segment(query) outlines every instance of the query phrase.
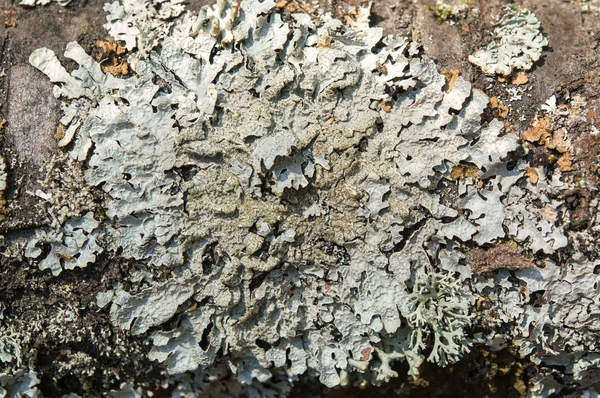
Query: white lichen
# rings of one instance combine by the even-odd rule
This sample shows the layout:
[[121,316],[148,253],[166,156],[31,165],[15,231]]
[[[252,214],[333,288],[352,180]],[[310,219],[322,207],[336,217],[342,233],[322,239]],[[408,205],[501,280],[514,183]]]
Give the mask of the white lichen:
[[[25,256],[29,258],[41,259],[39,265],[40,269],[49,269],[55,277],[64,269],[84,268],[89,264],[95,262],[97,254],[101,253],[104,249],[99,245],[99,241],[103,236],[103,232],[99,222],[93,218],[92,213],[87,213],[85,216],[78,219],[67,221],[64,226],[57,231],[51,230],[40,230],[36,231],[36,237],[29,241],[25,250]],[[45,256],[43,253],[43,249],[37,245],[48,245],[51,250]]]
[[[542,330],[529,337],[529,324],[548,314],[523,302],[519,287],[506,270],[484,281],[463,264],[463,254],[471,244],[493,244],[512,237],[522,249],[551,254],[567,245],[562,223],[555,215],[563,205],[556,197],[562,182],[542,175],[534,187],[524,175],[525,160],[508,167],[518,149],[516,136],[502,133],[502,122],[480,123],[488,98],[459,76],[449,92],[433,61],[420,54],[417,45],[402,37],[383,37],[382,30],[360,23],[353,28],[326,16],[316,21],[301,13],[284,22],[272,0],[220,1],[195,15],[184,10],[179,2],[130,0],[108,6],[110,35],[129,49],[133,76],[121,80],[106,74],[78,43],[69,43],[65,55],[80,66],[69,74],[50,49],[35,50],[29,61],[53,81],[65,115],[61,121],[73,134],[72,160],[86,163],[85,183],[105,193],[97,213],[37,231],[25,254],[56,275],[64,269],[89,266],[101,251],[116,261],[133,260],[140,268],[130,280],[96,296],[98,307],[108,308],[114,326],[151,339],[149,358],[163,363],[172,377],[180,377],[180,396],[219,393],[209,382],[219,380],[222,396],[252,390],[261,382],[266,396],[285,393],[287,384],[274,381],[310,374],[329,387],[349,383],[353,376],[376,384],[397,375],[392,362],[406,360],[414,377],[425,359],[443,366],[458,361],[473,343],[470,328],[475,321],[474,297],[496,295],[498,319],[486,323],[508,331],[506,324],[519,325],[511,335],[529,354],[550,346]],[[451,181],[453,167],[475,166],[478,180]],[[556,297],[557,306],[580,318],[585,316],[566,296]],[[458,198],[448,199],[448,186],[458,187]],[[503,25],[520,24],[521,17],[510,16]],[[525,273],[518,282],[531,286]],[[549,317],[554,331],[559,321]],[[524,19],[535,26],[530,13]]]
[[515,70],[528,70],[541,58],[543,49],[548,45],[548,40],[540,31],[540,22],[533,13],[526,9],[518,9],[511,7],[499,23],[494,32],[495,39],[484,49],[480,50],[469,56],[469,61],[480,68],[485,74],[508,76]]

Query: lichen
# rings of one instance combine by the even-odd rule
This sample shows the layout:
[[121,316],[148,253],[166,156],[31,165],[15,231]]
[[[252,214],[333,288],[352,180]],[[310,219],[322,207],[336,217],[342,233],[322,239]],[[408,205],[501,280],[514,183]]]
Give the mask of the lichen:
[[[39,263],[40,269],[50,269],[54,276],[58,275],[64,269],[84,268],[89,264],[95,262],[97,254],[101,253],[103,249],[99,244],[103,234],[99,222],[94,219],[92,213],[87,213],[85,216],[78,219],[67,221],[64,226],[57,231],[49,230],[40,230],[36,231],[36,237],[28,242],[25,252],[25,256],[29,258],[38,258],[43,257]],[[50,250],[48,254],[44,256],[42,248],[38,247],[37,244],[50,245]]]
[[455,20],[465,16],[469,4],[469,0],[447,0],[449,1],[436,0],[434,7],[430,6],[429,9],[437,18],[438,22],[443,22],[449,19],[452,23]]
[[19,370],[10,374],[0,373],[0,398],[26,398],[24,397],[32,398],[37,398],[41,394],[36,386],[40,381],[37,376],[37,372],[28,372],[24,370]]
[[540,31],[540,22],[533,13],[526,9],[519,9],[511,7],[503,17],[494,31],[495,39],[484,49],[478,51],[468,57],[469,61],[480,68],[485,74],[507,76],[512,74],[513,70],[528,70],[541,58],[543,49],[548,44],[548,40]]
[[[421,279],[430,262],[419,247],[433,235],[451,239],[439,219],[458,216],[456,211],[441,205],[434,190],[441,178],[448,178],[449,166],[469,158],[469,153],[460,149],[471,141],[486,97],[477,94],[471,99],[470,85],[459,77],[450,92],[444,92],[445,80],[428,58],[419,56],[415,45],[402,38],[383,38],[381,30],[317,27],[310,21],[283,22],[269,2],[240,4],[240,11],[248,17],[235,24],[214,21],[209,27],[197,20],[214,15],[237,16],[237,6],[224,2],[203,10],[197,19],[186,13],[179,26],[155,41],[156,49],[140,43],[141,31],[132,33],[134,42],[111,28],[132,19],[152,24],[153,10],[128,12],[118,19],[112,17],[109,32],[130,50],[138,46],[129,61],[137,75],[121,81],[104,74],[76,43],[68,44],[66,54],[81,66],[70,76],[48,49],[36,50],[30,61],[58,84],[54,94],[67,101],[85,98],[90,102],[76,112],[76,147],[85,148],[76,158],[89,156],[86,183],[103,188],[108,222],[102,227],[109,247],[150,266],[175,268],[175,276],[132,295],[120,288],[102,299],[103,306],[112,300],[110,312],[115,324],[138,335],[169,320],[182,307],[204,305],[183,315],[182,329],[154,333],[151,357],[166,362],[172,374],[213,366],[219,347],[226,347],[235,373],[244,381],[270,379],[269,357],[292,347],[303,347],[296,358],[306,365],[276,360],[292,375],[316,370],[326,386],[340,384],[340,371],[350,370],[349,359],[380,341],[382,335],[394,336],[407,318],[406,327],[423,333],[444,323],[448,329],[435,340],[455,344],[452,332],[462,336],[462,322],[424,324],[410,312],[397,310],[411,292],[401,275]],[[97,225],[83,230],[77,247],[64,242],[75,229],[68,221],[53,239],[53,249],[39,264],[57,274],[81,251],[77,265],[85,266],[100,247],[82,251]],[[321,226],[308,229],[302,213],[316,200],[323,205]],[[460,351],[436,345],[431,360],[443,365],[458,358]],[[387,255],[400,245],[419,260],[412,266],[399,259],[388,267]],[[415,226],[423,236],[410,243],[401,231]],[[27,256],[39,257],[38,238],[29,242]],[[373,101],[390,101],[390,112],[371,106]],[[422,351],[425,343],[416,341],[404,350]],[[195,348],[208,338],[211,355]],[[168,92],[152,82],[161,77],[169,86]],[[267,300],[272,294],[289,298],[284,303]],[[234,41],[241,49],[236,52],[225,51]],[[177,169],[192,168],[185,180]],[[356,149],[365,139],[368,145],[362,154]],[[320,319],[319,330],[312,330],[312,319]],[[214,251],[208,265],[204,259],[209,249]],[[332,37],[331,47],[317,45]],[[255,346],[260,338],[269,348]],[[309,247],[320,247],[314,257]],[[336,332],[345,337],[336,343]],[[385,128],[378,133],[379,119]],[[337,256],[327,247],[337,247]],[[274,323],[282,330],[273,333]],[[426,220],[426,229],[417,227]]]
[[[517,244],[512,260],[530,254],[561,255],[569,242],[560,213],[566,207],[560,197],[567,187],[558,170],[536,168],[537,182],[531,182],[531,165],[514,134],[503,132],[503,123],[495,119],[483,124],[481,117],[490,100],[461,77],[453,76],[451,86],[415,43],[403,37],[384,36],[381,29],[368,27],[368,8],[349,26],[326,15],[316,20],[299,13],[284,21],[273,0],[220,1],[194,15],[177,1],[128,0],[107,5],[109,35],[127,51],[131,75],[117,79],[75,42],[68,44],[64,55],[79,66],[70,74],[50,49],[37,49],[29,61],[55,83],[54,95],[61,101],[65,168],[86,170],[40,194],[49,202],[49,226],[37,230],[24,249],[33,265],[56,274],[76,268],[93,267],[99,256],[135,263],[135,271],[96,296],[97,310],[106,312],[115,329],[146,339],[148,358],[164,367],[175,396],[286,395],[290,384],[305,373],[329,387],[363,381],[378,384],[398,375],[392,363],[405,360],[415,378],[425,359],[442,367],[456,362],[475,345],[491,345],[503,338],[531,358],[541,357],[571,338],[594,349],[595,322],[579,300],[594,278],[592,264],[581,258],[562,269],[547,259],[545,268],[487,265],[480,271],[464,263],[476,245],[497,245],[509,239]],[[52,200],[79,183],[88,187],[76,205],[51,214],[58,206]],[[544,290],[553,304],[534,305],[535,296]],[[476,297],[492,301],[489,311],[478,311]],[[124,384],[121,391],[141,395],[135,384]],[[91,359],[81,354],[72,360],[85,364]],[[531,14],[522,18],[535,26]]]
[[469,346],[466,331],[471,325],[473,316],[469,314],[470,302],[474,299],[470,292],[460,285],[459,281],[450,275],[438,273],[431,273],[416,282],[413,288],[413,292],[408,296],[404,304],[407,309],[406,319],[413,329],[411,337],[411,348],[417,352],[428,347],[424,339],[427,334],[433,334],[433,345],[427,360],[443,367],[460,359],[465,352],[469,352]]

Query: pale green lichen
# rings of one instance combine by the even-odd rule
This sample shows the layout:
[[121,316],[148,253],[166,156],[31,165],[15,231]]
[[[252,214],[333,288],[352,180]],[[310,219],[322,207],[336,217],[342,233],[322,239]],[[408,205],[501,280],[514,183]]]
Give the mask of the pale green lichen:
[[[103,248],[99,245],[102,233],[99,222],[94,219],[92,213],[87,213],[84,217],[74,220],[68,220],[65,224],[59,231],[45,230],[37,230],[35,238],[30,240],[25,250],[25,256],[29,258],[38,258],[42,257],[39,265],[40,269],[50,269],[53,275],[57,275],[64,269],[73,269],[76,267],[83,268],[96,261],[96,256],[103,251]],[[42,250],[38,245],[50,245],[50,252],[46,255],[42,255]]]
[[469,4],[469,0],[436,0],[435,6],[429,6],[429,11],[433,13],[437,18],[438,22],[443,22],[447,20],[455,20],[465,16]]
[[450,275],[437,273],[430,273],[416,281],[412,292],[407,298],[404,304],[407,311],[406,319],[413,329],[411,337],[411,348],[418,352],[427,348],[425,341],[425,335],[433,334],[433,345],[429,356],[427,360],[443,367],[460,359],[464,353],[469,352],[469,346],[466,331],[471,325],[473,316],[469,314],[472,298],[471,294],[463,287],[457,279]]
[[[226,347],[235,373],[244,381],[270,379],[269,358],[302,342],[304,367],[277,360],[292,375],[316,370],[324,384],[331,386],[341,383],[339,372],[351,368],[347,361],[368,348],[373,349],[383,336],[394,337],[410,313],[397,310],[410,290],[395,274],[386,272],[387,254],[406,239],[401,231],[423,220],[457,216],[456,211],[441,205],[433,190],[441,177],[448,176],[448,166],[470,157],[460,149],[471,140],[459,132],[466,119],[478,119],[485,97],[470,98],[470,86],[460,78],[452,92],[443,93],[444,80],[430,60],[417,56],[416,48],[405,39],[383,38],[380,30],[317,27],[310,21],[292,24],[282,21],[270,2],[244,2],[239,8],[244,15],[257,14],[230,26],[232,31],[217,35],[214,27],[197,30],[197,20],[187,14],[179,27],[146,47],[129,60],[137,75],[127,80],[116,80],[103,74],[75,43],[69,44],[66,54],[80,65],[72,78],[47,50],[37,50],[31,57],[32,63],[62,85],[54,94],[67,99],[85,97],[92,102],[77,112],[79,127],[74,141],[82,148],[93,148],[86,177],[88,185],[99,186],[108,194],[106,215],[110,221],[100,232],[109,247],[118,248],[124,257],[144,261],[149,265],[177,268],[176,276],[134,294],[118,289],[100,300],[103,306],[112,301],[110,312],[114,323],[136,335],[161,325],[183,307],[207,301],[212,304],[187,313],[182,319],[195,327],[155,333],[152,357],[166,362],[172,374],[211,366],[220,347]],[[62,244],[60,231],[56,245],[39,266],[58,272],[69,264],[55,254],[65,246],[71,259],[80,248]],[[308,228],[303,214],[308,200],[324,203],[321,226]],[[411,278],[420,278],[428,259],[415,264],[394,264]],[[151,11],[126,14],[123,18],[153,25]],[[143,32],[131,32],[130,46],[148,45]],[[424,240],[438,233],[445,240],[444,229],[433,226],[422,231]],[[443,365],[458,356],[440,348],[438,362]],[[222,15],[236,15],[236,6],[219,2]],[[421,239],[405,245],[405,250],[419,255]],[[184,182],[177,172],[178,167],[192,167],[192,174]],[[41,256],[35,240],[29,243],[28,257]],[[153,81],[157,76],[167,82],[170,92],[161,91]],[[210,341],[210,351],[194,349],[204,337]],[[390,100],[393,112],[387,114],[377,103]],[[371,142],[363,154],[355,150],[364,138]],[[319,46],[328,36],[336,40],[330,48]],[[81,242],[93,235],[94,229],[83,229]],[[274,303],[267,298],[275,294],[289,299]],[[394,75],[382,74],[376,65],[385,65]],[[255,346],[258,338],[273,348],[263,349]],[[238,51],[228,51],[232,39],[242,48]],[[208,265],[204,259],[209,249],[216,252]],[[409,328],[428,328],[415,319]],[[346,336],[338,343],[332,338],[336,332]],[[424,348],[421,344],[405,348],[419,352]],[[389,118],[400,112],[405,116],[398,121]],[[378,120],[384,121],[384,130],[378,134]],[[312,331],[313,319],[323,325]],[[402,196],[414,198],[400,206]],[[216,12],[206,8],[201,17]],[[68,222],[64,234],[73,234]],[[450,113],[463,110],[463,116]]]
[[[527,335],[534,317],[548,315],[523,299],[534,292],[529,274],[518,272],[515,279],[502,271],[488,280],[473,274],[462,259],[470,244],[493,244],[511,236],[523,249],[551,254],[568,244],[560,220],[547,216],[564,205],[555,198],[562,188],[557,176],[542,177],[535,187],[524,176],[525,159],[506,166],[519,147],[515,135],[502,134],[502,123],[495,120],[483,126],[480,119],[489,99],[460,77],[449,93],[433,62],[406,38],[389,36],[363,22],[352,28],[326,15],[315,21],[301,13],[284,22],[272,0],[220,1],[194,15],[176,1],[127,1],[107,5],[109,33],[130,50],[131,77],[121,80],[105,74],[77,42],[68,44],[65,55],[80,66],[69,74],[49,49],[35,50],[29,61],[56,83],[54,93],[62,101],[63,123],[72,133],[71,161],[85,162],[85,183],[105,193],[97,210],[38,231],[26,247],[26,256],[56,274],[68,268],[91,266],[100,252],[113,259],[135,261],[139,269],[95,298],[99,308],[107,308],[113,325],[131,334],[149,337],[149,358],[164,364],[179,396],[255,394],[277,396],[289,392],[289,382],[306,373],[330,387],[362,380],[378,383],[398,375],[391,367],[395,360],[406,360],[414,377],[425,359],[443,366],[458,361],[475,341],[470,328],[476,321],[493,330],[512,330],[505,339],[513,339],[531,356],[551,346],[542,331]],[[475,166],[480,183],[470,178],[453,183],[450,170],[460,164]],[[495,297],[491,320],[474,313],[475,296]],[[556,305],[571,309],[574,303],[556,295]],[[457,187],[458,198],[448,199],[449,185]],[[550,318],[552,331],[558,331],[559,319]],[[540,272],[554,272],[558,267],[552,265]]]
[[540,22],[533,13],[526,9],[518,9],[511,7],[499,23],[494,32],[496,39],[489,44],[485,49],[480,50],[469,56],[469,61],[480,68],[486,74],[510,75],[515,69],[528,70],[541,58],[543,49],[548,45],[548,40],[540,31]]

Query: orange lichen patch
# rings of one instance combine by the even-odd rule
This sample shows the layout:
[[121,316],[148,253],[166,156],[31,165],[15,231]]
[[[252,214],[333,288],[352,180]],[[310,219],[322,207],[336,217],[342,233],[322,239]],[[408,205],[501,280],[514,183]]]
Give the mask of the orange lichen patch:
[[5,27],[16,27],[18,19],[16,11],[12,8],[8,8],[3,10],[4,24]]
[[16,10],[12,8],[7,8],[2,11],[2,12],[4,20],[4,26],[7,27],[16,27],[17,25],[18,18]]
[[479,168],[474,165],[458,164],[451,169],[450,178],[455,181],[459,180],[463,181],[468,178],[475,180],[479,179]]
[[490,276],[495,271],[500,269],[515,270],[530,268],[536,266],[533,262],[521,254],[511,246],[504,244],[487,249],[476,248],[469,251],[466,255],[466,262],[471,268],[474,274],[481,276]]
[[572,171],[572,168],[573,156],[571,152],[568,152],[564,154],[557,160],[557,164],[560,170],[560,171],[565,172]]
[[565,131],[559,131],[554,131],[551,137],[547,137],[543,143],[547,148],[556,150],[560,153],[566,153],[570,151],[571,147],[568,137]]
[[100,51],[96,58],[98,62],[100,62],[102,70],[106,73],[110,73],[116,76],[129,74],[129,66],[126,61],[122,57],[126,51],[125,47],[119,46],[115,41],[107,41],[97,40],[96,43]]
[[104,72],[106,72],[111,73],[111,74],[116,76],[129,74],[129,66],[127,62],[125,61],[121,61],[119,62],[116,58],[112,60],[112,65],[103,65],[102,68]]
[[539,176],[535,168],[530,167],[526,167],[525,169],[525,173],[526,175],[529,179],[531,183],[535,185],[539,180]]
[[443,71],[442,74],[445,78],[446,79],[445,90],[447,93],[451,92],[456,82],[456,81],[460,75],[460,70],[456,69],[452,69],[448,71]]
[[57,130],[54,137],[55,137],[56,140],[60,140],[65,137],[66,127],[61,124],[58,125]]
[[325,41],[317,44],[316,48],[327,48],[331,47],[332,40],[330,36],[326,36]]
[[378,62],[376,62],[376,67],[378,71],[384,75],[386,75],[388,74],[388,70],[386,66],[381,64]]
[[499,101],[497,97],[491,97],[490,100],[490,104],[492,108],[496,110],[496,114],[501,118],[505,118],[508,116],[509,110],[508,106],[504,105]]
[[371,359],[371,352],[372,348],[370,347],[368,347],[364,349],[361,351],[362,358],[362,361],[367,361]]
[[370,17],[370,8],[362,8],[360,7],[356,9],[349,12],[349,14],[344,16],[345,22],[352,27],[359,29],[364,26],[368,26]]
[[275,3],[276,8],[285,10],[291,13],[302,12],[310,14],[314,12],[314,8],[311,7],[301,2],[295,1],[284,0],[280,0]]
[[7,122],[7,120],[3,118],[0,122],[0,131],[3,130]]
[[543,143],[551,136],[552,130],[552,124],[549,118],[546,117],[542,118],[537,118],[533,120],[531,124],[531,128],[522,133],[522,138],[526,141],[538,143]]
[[528,82],[528,78],[526,74],[523,72],[521,72],[512,78],[512,82],[511,83],[515,85],[522,85],[527,83]]
[[393,104],[391,100],[389,99],[383,99],[379,104],[379,109],[383,110],[384,112],[389,113],[391,110],[393,106]]
[[551,150],[558,152],[561,155],[551,156],[551,159],[556,159],[556,163],[560,170],[564,172],[568,171],[572,171],[573,151],[571,143],[569,138],[564,130],[553,131],[552,123],[548,117],[533,119],[531,128],[522,133],[522,138],[526,141],[542,145]]
[[113,54],[117,55],[121,55],[125,53],[126,49],[123,47],[118,45],[116,42],[112,41],[106,41],[98,40],[97,39],[96,44],[100,49],[102,51],[102,55],[105,56]]

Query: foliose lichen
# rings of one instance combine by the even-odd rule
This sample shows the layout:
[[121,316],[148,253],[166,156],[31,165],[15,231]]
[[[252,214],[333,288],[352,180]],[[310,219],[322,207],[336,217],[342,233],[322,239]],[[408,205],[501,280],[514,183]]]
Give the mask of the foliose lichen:
[[548,40],[540,31],[541,24],[535,15],[530,10],[511,7],[503,17],[494,31],[495,39],[484,49],[478,51],[468,57],[469,61],[480,68],[485,74],[508,76],[515,70],[528,70],[541,58],[543,49],[548,45]]
[[36,372],[27,372],[23,370],[19,370],[10,374],[0,373],[0,397],[3,398],[37,398],[39,395],[39,391],[36,386],[39,382]]
[[[271,0],[220,1],[194,15],[176,1],[129,0],[108,5],[108,33],[128,50],[132,76],[122,79],[103,72],[99,64],[77,43],[69,43],[64,54],[79,66],[69,74],[50,49],[38,49],[29,61],[55,83],[54,95],[61,100],[70,161],[85,165],[84,184],[104,193],[97,206],[61,213],[78,215],[36,231],[24,252],[32,263],[57,275],[65,269],[93,266],[99,254],[137,263],[136,271],[95,298],[100,311],[107,311],[114,326],[149,342],[148,357],[164,366],[176,397],[193,397],[201,392],[209,396],[284,396],[301,374],[313,376],[329,387],[363,381],[377,384],[398,375],[392,368],[393,361],[406,361],[414,377],[425,360],[444,366],[457,362],[474,345],[496,348],[498,340],[516,346],[523,355],[549,365],[559,357],[560,344],[577,343],[567,356],[576,368],[573,381],[595,364],[585,353],[595,349],[597,299],[594,266],[582,257],[561,268],[548,258],[543,266],[478,275],[463,261],[471,246],[497,244],[510,239],[521,253],[551,255],[564,249],[568,241],[559,213],[566,210],[559,196],[568,184],[560,180],[560,171],[538,170],[535,184],[526,174],[530,164],[520,151],[519,141],[496,120],[482,125],[481,117],[489,98],[459,76],[447,92],[445,79],[414,42],[402,37],[384,36],[382,30],[364,23],[348,26],[326,14],[318,19],[299,13],[284,21]],[[464,179],[450,178],[456,167],[476,170]],[[483,298],[493,303],[488,311],[478,311],[477,302]],[[534,301],[539,294],[545,298],[541,306]],[[133,384],[122,389],[138,391]]]

